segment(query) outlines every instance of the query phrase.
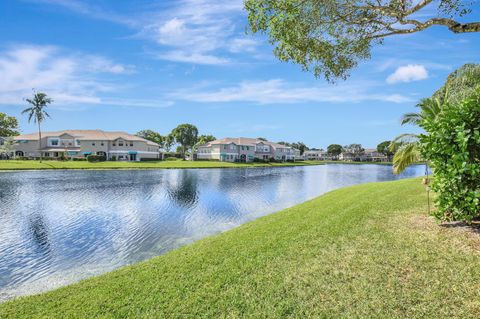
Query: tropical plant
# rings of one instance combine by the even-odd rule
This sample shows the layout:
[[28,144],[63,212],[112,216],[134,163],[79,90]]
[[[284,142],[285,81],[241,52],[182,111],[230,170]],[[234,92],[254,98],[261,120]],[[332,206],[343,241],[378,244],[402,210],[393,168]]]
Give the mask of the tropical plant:
[[303,70],[312,72],[316,76],[322,75],[329,81],[339,78],[346,78],[350,72],[359,62],[370,58],[372,46],[383,44],[385,38],[396,35],[420,32],[435,26],[444,26],[453,33],[480,32],[480,22],[464,23],[453,18],[460,17],[463,21],[471,11],[478,8],[474,1],[448,0],[344,0],[340,1],[332,0],[245,0],[245,6],[248,16],[250,30],[254,33],[266,33],[270,43],[274,45],[274,54],[279,60],[299,64]]
[[[395,174],[399,174],[405,170],[411,164],[422,161],[419,148],[420,147],[418,134],[401,134],[392,141],[390,145],[390,151],[395,153],[393,160],[393,170]],[[427,119],[435,119],[443,110],[444,106],[439,99],[427,98],[428,99],[423,99],[416,105],[420,110],[417,112],[407,113],[402,117],[401,122],[402,125],[410,124],[416,126],[420,126],[423,121]]]
[[175,139],[175,140],[179,145],[180,143],[183,159],[185,159],[186,152],[190,149],[197,143],[198,131],[197,127],[191,124],[182,124],[173,129],[171,134]]
[[432,188],[437,194],[436,201],[437,211],[433,214],[438,218],[445,221],[462,221],[469,222],[480,217],[480,89],[477,89],[476,93],[459,104],[445,107],[440,116],[435,118],[427,117],[422,120],[421,126],[425,129],[425,133],[419,136],[421,155],[427,159],[435,174],[432,184]]
[[26,101],[32,106],[22,111],[22,114],[28,113],[28,121],[30,122],[32,121],[38,125],[39,147],[40,158],[40,162],[42,162],[41,139],[42,139],[41,132],[41,124],[46,118],[51,116],[45,111],[45,109],[49,103],[50,104],[54,101],[44,93],[34,91],[34,94],[32,99],[27,98]]
[[0,137],[7,137],[19,135],[19,127],[17,118],[16,118],[12,116],[8,116],[7,114],[0,112]]
[[[448,105],[458,105],[461,100],[475,92],[480,86],[480,64],[465,64],[450,74],[442,87],[434,93],[432,97],[421,100],[417,107],[421,108],[419,112],[408,113],[403,116],[401,120],[401,125],[411,124],[415,126],[420,126],[426,119],[435,119],[443,110]],[[422,160],[419,148],[419,136],[415,134],[402,134],[393,141],[390,147],[392,151],[396,151],[393,161],[394,172],[398,174],[411,164]]]

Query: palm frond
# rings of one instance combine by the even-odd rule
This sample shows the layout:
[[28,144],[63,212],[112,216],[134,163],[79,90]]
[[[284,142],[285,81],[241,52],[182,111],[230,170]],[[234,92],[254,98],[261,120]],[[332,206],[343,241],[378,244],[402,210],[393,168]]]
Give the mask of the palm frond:
[[401,125],[410,124],[414,125],[418,125],[422,119],[422,117],[419,113],[415,113],[414,112],[410,113],[407,113],[403,115],[401,121]]
[[421,160],[419,149],[419,143],[408,143],[410,144],[405,144],[400,147],[395,154],[393,160],[393,171],[395,174],[399,174],[405,170],[410,165]]

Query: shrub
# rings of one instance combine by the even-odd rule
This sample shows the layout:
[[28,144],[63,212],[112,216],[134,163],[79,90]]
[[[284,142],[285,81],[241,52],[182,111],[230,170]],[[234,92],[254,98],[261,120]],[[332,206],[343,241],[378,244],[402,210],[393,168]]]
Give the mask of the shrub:
[[106,157],[105,156],[97,155],[88,155],[87,157],[87,161],[90,162],[101,162],[106,161]]
[[432,188],[437,194],[436,202],[438,210],[433,214],[438,218],[445,221],[462,221],[469,222],[480,217],[480,90],[477,90],[476,94],[457,105],[446,105],[442,113],[433,119],[426,119],[421,123],[426,132],[420,136],[422,156],[429,160],[430,165],[434,172]]
[[117,156],[116,155],[112,155],[110,159],[112,161],[117,161]]
[[168,157],[164,159],[167,161],[177,161],[180,159],[176,157]]

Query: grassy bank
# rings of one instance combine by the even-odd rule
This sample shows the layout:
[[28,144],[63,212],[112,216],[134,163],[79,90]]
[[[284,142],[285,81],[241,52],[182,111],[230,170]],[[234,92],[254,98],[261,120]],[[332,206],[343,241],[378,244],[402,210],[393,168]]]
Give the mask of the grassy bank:
[[425,216],[426,198],[419,179],[369,184],[338,190],[292,208],[264,217],[222,234],[211,237],[145,262],[48,293],[0,304],[0,318],[52,318],[56,317],[75,318],[139,318],[202,317],[206,318],[239,317],[272,318],[276,317],[315,318],[339,317],[388,318],[426,317],[437,318],[478,318],[480,314],[480,237],[461,228],[449,228],[440,226]]
[[193,168],[234,168],[257,167],[297,166],[314,165],[318,165],[322,162],[314,161],[310,161],[291,163],[235,163],[211,161],[163,161],[141,162],[106,162],[92,163],[85,161],[45,161],[41,162],[32,160],[0,160],[0,170],[37,170],[60,169],[170,169]]

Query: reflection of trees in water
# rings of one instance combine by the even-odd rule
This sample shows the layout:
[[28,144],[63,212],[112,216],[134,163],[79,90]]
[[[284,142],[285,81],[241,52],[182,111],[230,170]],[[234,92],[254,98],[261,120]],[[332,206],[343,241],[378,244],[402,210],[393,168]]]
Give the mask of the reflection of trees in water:
[[167,191],[170,197],[173,201],[179,205],[187,208],[192,207],[197,203],[199,198],[198,193],[198,181],[196,175],[189,172],[185,170],[181,170],[176,183],[167,182]]
[[28,218],[29,227],[29,231],[31,231],[32,238],[37,247],[42,250],[46,253],[49,253],[51,249],[50,244],[48,227],[43,215],[41,214],[34,214]]

